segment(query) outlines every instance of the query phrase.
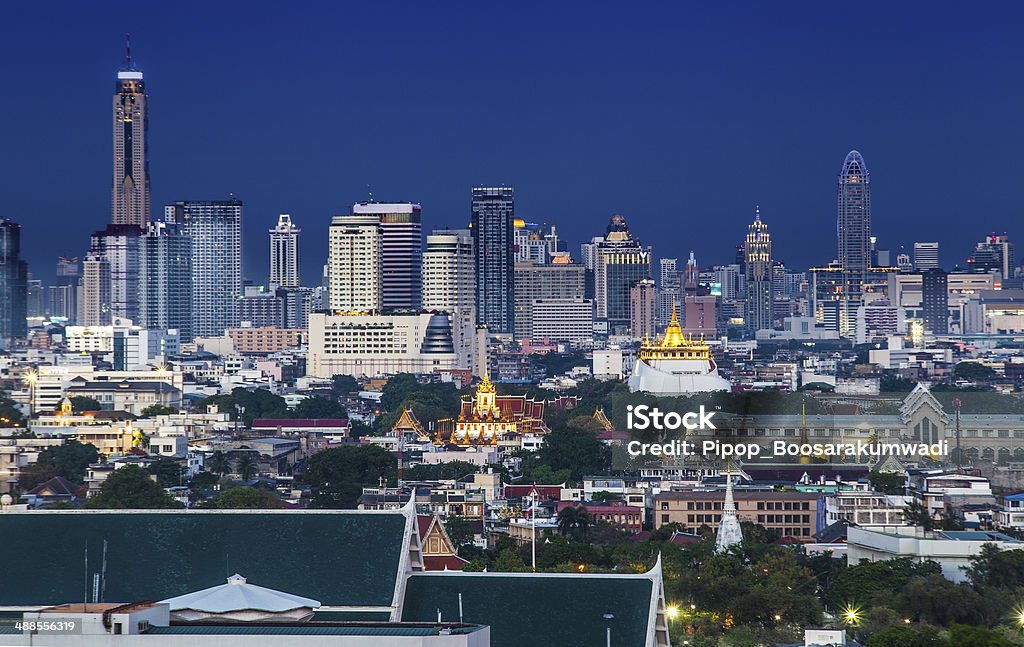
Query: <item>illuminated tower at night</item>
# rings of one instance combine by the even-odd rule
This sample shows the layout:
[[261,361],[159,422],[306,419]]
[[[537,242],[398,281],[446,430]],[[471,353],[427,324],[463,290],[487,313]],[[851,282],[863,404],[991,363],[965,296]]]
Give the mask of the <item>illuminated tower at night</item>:
[[744,261],[746,285],[746,294],[744,319],[747,330],[751,333],[773,327],[772,252],[771,241],[767,225],[761,221],[759,207],[755,212],[755,221],[749,226],[744,245]]
[[132,59],[129,39],[123,66],[117,75],[116,92],[113,101],[113,161],[112,224],[144,226],[150,217],[151,204],[147,133],[148,125],[147,100],[142,72],[137,70]]
[[[838,180],[837,201],[838,219],[837,224],[838,246],[838,261],[843,270],[842,296],[843,311],[849,314],[861,298],[861,291],[871,263],[871,245],[870,241],[871,215],[870,174],[863,158],[858,151],[852,150],[846,156]],[[844,332],[844,325],[840,322],[840,332]]]

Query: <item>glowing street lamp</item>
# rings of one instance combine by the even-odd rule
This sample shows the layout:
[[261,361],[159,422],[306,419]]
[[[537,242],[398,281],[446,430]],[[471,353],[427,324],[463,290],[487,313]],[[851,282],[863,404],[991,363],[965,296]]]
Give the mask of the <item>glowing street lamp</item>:
[[34,415],[34,405],[35,387],[39,377],[38,372],[31,370],[25,373],[23,378],[25,382],[29,387],[29,419]]
[[851,626],[855,626],[860,623],[861,617],[860,608],[851,605],[846,607],[842,613],[842,616],[846,623]]
[[671,605],[666,608],[666,615],[670,620],[674,620],[678,616],[679,612],[679,607],[675,605]]

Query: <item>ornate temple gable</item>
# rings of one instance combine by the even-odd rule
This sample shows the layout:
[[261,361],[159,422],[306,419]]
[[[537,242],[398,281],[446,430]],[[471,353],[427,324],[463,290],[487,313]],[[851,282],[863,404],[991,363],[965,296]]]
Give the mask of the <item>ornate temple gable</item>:
[[614,427],[612,423],[605,413],[603,408],[597,407],[593,415],[593,418],[598,421],[606,432],[614,431]]
[[402,414],[393,426],[391,430],[391,435],[399,439],[407,433],[415,433],[418,439],[422,441],[427,441],[432,440],[423,425],[419,422],[411,408],[404,408]]

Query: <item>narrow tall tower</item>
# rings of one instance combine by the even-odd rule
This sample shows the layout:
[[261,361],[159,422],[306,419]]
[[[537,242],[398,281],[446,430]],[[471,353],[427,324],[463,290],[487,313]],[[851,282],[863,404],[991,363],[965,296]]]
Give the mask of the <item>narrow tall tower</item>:
[[[837,199],[837,211],[838,260],[843,272],[842,291],[840,298],[845,321],[850,322],[850,313],[854,312],[861,299],[862,287],[866,280],[871,260],[871,245],[870,241],[871,213],[870,174],[859,151],[853,150],[847,154],[838,178]],[[840,333],[844,334],[849,328],[840,321]]]
[[472,214],[471,227],[476,259],[476,315],[478,324],[486,326],[492,334],[514,335],[514,189],[507,186],[477,187],[472,189]]
[[771,241],[767,226],[760,218],[759,208],[756,208],[754,222],[749,226],[744,245],[744,261],[746,285],[745,312],[745,327],[752,334],[759,330],[773,328],[772,251]]
[[293,222],[290,215],[281,213],[276,227],[269,230],[270,242],[270,265],[269,282],[272,289],[279,287],[296,287],[300,286],[298,254],[298,240],[301,230]]
[[722,512],[721,520],[716,537],[715,552],[719,554],[726,552],[734,546],[742,543],[742,530],[738,518],[734,498],[730,462],[727,466],[726,475],[726,494]]
[[148,163],[148,111],[143,74],[134,66],[129,38],[122,68],[117,75],[116,89],[113,101],[113,161],[112,224],[134,225],[142,229],[150,218],[151,208],[150,183]]

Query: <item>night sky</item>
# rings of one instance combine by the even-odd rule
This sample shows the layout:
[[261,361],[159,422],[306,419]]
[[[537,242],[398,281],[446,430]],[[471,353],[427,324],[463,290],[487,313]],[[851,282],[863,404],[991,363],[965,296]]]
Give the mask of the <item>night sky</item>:
[[235,197],[245,200],[245,274],[257,282],[266,282],[267,230],[284,211],[302,227],[302,274],[307,285],[318,281],[330,216],[365,198],[422,202],[426,229],[467,224],[473,184],[507,182],[516,188],[518,216],[558,224],[575,257],[580,241],[602,232],[611,214],[624,213],[632,230],[660,256],[686,256],[694,248],[702,265],[730,261],[758,202],[774,239],[775,257],[798,269],[835,258],[835,179],[847,150],[860,149],[873,175],[873,231],[884,248],[938,239],[946,268],[962,260],[987,231],[1007,231],[1020,245],[1024,130],[1022,6],[889,3],[667,3],[662,7],[606,3],[247,2],[97,3],[72,2],[16,3],[5,6],[0,51],[2,144],[0,148],[0,214],[23,224],[23,251],[35,275],[49,282],[57,254],[84,254],[90,233],[110,221],[111,100],[126,32],[131,32],[136,63],[146,75],[150,105],[150,162],[155,216],[169,200]]

